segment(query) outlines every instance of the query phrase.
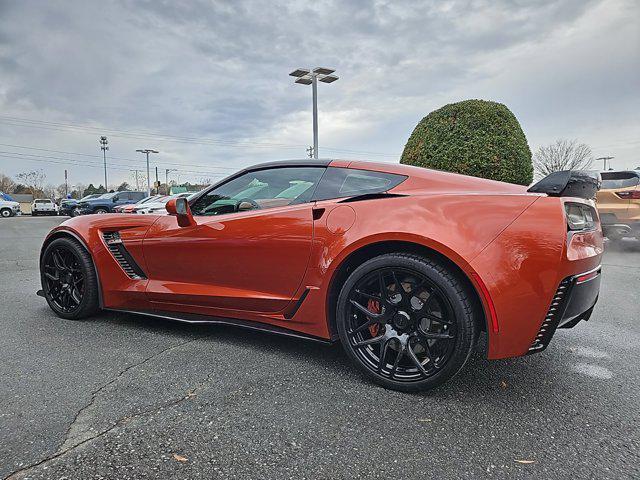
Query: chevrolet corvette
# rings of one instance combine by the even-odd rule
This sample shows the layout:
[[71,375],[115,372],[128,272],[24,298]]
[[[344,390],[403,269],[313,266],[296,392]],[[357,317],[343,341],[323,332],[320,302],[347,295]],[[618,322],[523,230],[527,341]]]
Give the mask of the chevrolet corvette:
[[329,343],[339,341],[350,359],[369,378],[387,388],[408,391],[431,389],[450,379],[465,365],[481,334],[486,335],[486,356],[491,359],[521,356],[545,350],[558,328],[569,328],[590,317],[599,293],[603,236],[594,200],[600,180],[576,171],[554,173],[528,189],[522,186],[403,165],[337,160],[270,162],[245,169],[187,199],[171,199],[163,215],[90,215],[73,218],[54,228],[45,239],[40,256],[42,290],[38,292],[59,317],[76,320],[93,316],[100,308],[192,323],[226,324]]

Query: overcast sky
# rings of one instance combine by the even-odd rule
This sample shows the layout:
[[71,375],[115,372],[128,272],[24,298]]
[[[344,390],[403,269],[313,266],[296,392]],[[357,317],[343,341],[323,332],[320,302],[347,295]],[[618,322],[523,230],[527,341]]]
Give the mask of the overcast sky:
[[640,167],[640,4],[637,0],[447,1],[328,1],[300,2],[266,1],[40,1],[0,0],[0,172],[13,176],[25,170],[44,169],[48,183],[59,184],[67,167],[70,183],[103,183],[98,136],[105,133],[109,139],[109,184],[133,180],[132,169],[145,167],[137,148],[154,148],[162,152],[152,159],[164,179],[164,168],[177,168],[170,178],[193,181],[224,175],[240,167],[266,160],[302,157],[311,141],[311,87],[294,84],[288,73],[297,67],[333,67],[340,79],[331,85],[319,84],[320,157],[369,159],[397,162],[408,137],[418,120],[443,104],[476,97],[505,103],[520,120],[532,150],[558,138],[574,138],[589,145],[595,156],[614,155],[614,168]]

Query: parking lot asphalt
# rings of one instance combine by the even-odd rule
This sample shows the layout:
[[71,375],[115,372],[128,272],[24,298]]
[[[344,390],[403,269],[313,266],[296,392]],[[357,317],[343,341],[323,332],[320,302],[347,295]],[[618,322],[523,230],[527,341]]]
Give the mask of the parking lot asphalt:
[[382,389],[362,379],[339,348],[228,327],[186,325],[125,314],[103,313],[91,320],[77,322],[58,319],[35,293],[39,286],[38,251],[46,232],[63,219],[22,217],[0,220],[0,478],[119,478],[463,478],[640,478],[640,241],[606,246],[600,299],[591,320],[569,330],[559,330],[546,352],[522,358],[489,362],[479,353],[473,356],[463,372],[442,388],[425,394],[405,394]]

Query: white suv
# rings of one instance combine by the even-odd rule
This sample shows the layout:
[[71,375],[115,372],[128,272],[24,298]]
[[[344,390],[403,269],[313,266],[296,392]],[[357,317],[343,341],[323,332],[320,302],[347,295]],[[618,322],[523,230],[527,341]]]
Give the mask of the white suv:
[[17,215],[21,215],[20,203],[14,201],[4,200],[0,195],[0,217],[5,218],[11,217]]
[[41,215],[58,215],[58,207],[52,200],[48,199],[35,199],[31,206],[32,216]]

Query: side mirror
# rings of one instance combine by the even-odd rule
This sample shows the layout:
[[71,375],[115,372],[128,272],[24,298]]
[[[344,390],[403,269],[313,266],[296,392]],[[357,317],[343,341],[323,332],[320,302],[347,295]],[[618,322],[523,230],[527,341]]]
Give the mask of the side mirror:
[[114,196],[112,199],[113,204],[114,203],[118,201],[119,199],[119,197],[118,196]]
[[178,225],[182,227],[193,226],[195,225],[195,221],[191,212],[189,204],[186,198],[176,198],[168,201],[165,208],[169,214],[177,217]]

